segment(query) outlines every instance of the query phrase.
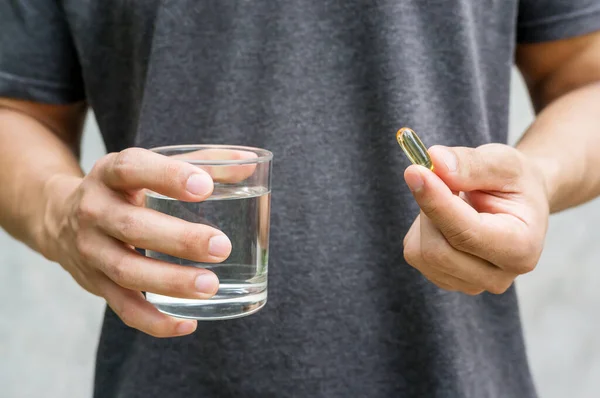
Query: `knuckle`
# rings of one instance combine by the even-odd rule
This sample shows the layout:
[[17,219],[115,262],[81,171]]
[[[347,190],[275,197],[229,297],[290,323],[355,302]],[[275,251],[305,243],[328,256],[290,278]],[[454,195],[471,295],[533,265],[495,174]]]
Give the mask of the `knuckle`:
[[96,200],[92,195],[88,194],[84,194],[81,198],[78,205],[76,209],[76,216],[79,221],[85,223],[92,223],[99,218],[100,210]]
[[424,199],[420,205],[422,209],[425,214],[434,216],[440,212],[440,208],[439,203],[435,200],[427,198],[425,199]]
[[486,160],[484,155],[478,150],[469,152],[471,156],[468,157],[467,168],[469,175],[477,178],[484,174],[486,170],[484,166]]
[[488,285],[485,290],[492,294],[499,295],[504,293],[507,291],[511,284],[501,281],[496,281],[489,284]]
[[91,244],[86,234],[81,233],[77,233],[75,240],[75,246],[82,260],[86,262],[90,262],[95,255],[96,251],[93,244]]
[[99,171],[104,169],[110,164],[114,161],[114,157],[118,154],[114,152],[111,152],[100,158],[96,161],[90,172],[91,175],[98,173]]
[[479,295],[485,291],[482,289],[477,288],[473,287],[474,288],[467,288],[463,290],[463,293],[470,296],[475,296]]
[[437,254],[435,249],[431,246],[426,246],[421,248],[421,256],[425,262],[429,263],[433,263],[437,261],[438,254]]
[[117,260],[108,267],[107,272],[108,276],[114,281],[119,284],[123,286],[129,280],[130,270],[130,254],[125,254],[120,256]]
[[121,236],[120,238],[130,241],[139,241],[142,236],[142,229],[140,220],[133,214],[128,212],[122,215],[118,221],[117,230]]
[[515,257],[513,264],[512,270],[518,274],[525,274],[533,271],[537,264],[541,251],[537,244],[530,242],[524,242],[521,247],[516,249],[513,254]]
[[450,292],[457,291],[457,289],[453,286],[449,284],[435,278],[428,276],[425,277],[433,284],[439,288]]
[[516,180],[523,174],[524,168],[524,157],[519,151],[514,148],[503,144],[493,143],[480,146],[481,151],[479,152],[481,164],[487,164],[487,166],[494,175],[498,175],[511,182]]
[[501,284],[497,283],[491,283],[486,287],[486,291],[487,291],[490,293],[497,295],[504,293],[507,290]]
[[182,165],[178,162],[169,162],[165,164],[163,169],[163,173],[164,182],[168,184],[173,184],[174,181],[179,181],[183,184],[185,184],[185,178],[182,168],[185,164]]
[[404,249],[403,254],[405,261],[410,265],[414,267],[417,262],[419,257],[418,254],[418,250],[415,250],[413,246],[411,245],[406,245]]
[[446,236],[448,243],[453,247],[458,250],[464,251],[468,251],[476,247],[477,243],[477,235],[474,229],[470,228],[460,230],[453,234]]
[[424,261],[431,265],[435,265],[439,268],[447,268],[450,260],[450,254],[447,247],[443,245],[428,245],[421,248],[421,255]]
[[127,300],[120,306],[117,314],[124,324],[132,328],[136,328],[137,322],[136,312],[137,313],[135,306]]
[[526,274],[532,272],[535,268],[537,264],[537,262],[527,259],[524,261],[519,262],[516,268],[516,272],[521,275]]
[[503,146],[504,153],[506,154],[507,158],[505,162],[508,167],[503,168],[506,177],[513,180],[518,178],[523,175],[524,169],[524,156],[519,151],[514,148],[507,146]]
[[177,240],[178,251],[185,253],[190,253],[197,252],[200,245],[206,241],[205,236],[194,228],[186,227],[181,232]]
[[164,323],[159,320],[154,320],[149,322],[144,326],[143,331],[145,333],[157,338],[161,338],[170,337],[170,334],[165,330]]
[[115,176],[119,179],[123,180],[128,178],[134,171],[135,167],[135,161],[140,155],[140,149],[136,148],[128,148],[118,153],[113,159],[113,172]]

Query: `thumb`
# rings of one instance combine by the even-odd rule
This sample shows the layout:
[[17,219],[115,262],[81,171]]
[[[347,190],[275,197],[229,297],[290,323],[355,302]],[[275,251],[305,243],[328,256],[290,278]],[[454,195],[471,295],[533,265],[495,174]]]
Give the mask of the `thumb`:
[[466,192],[480,190],[507,192],[514,191],[518,178],[522,175],[523,166],[522,155],[515,149],[507,145],[499,144],[488,144],[476,148],[435,146],[431,147],[429,151],[434,167],[434,171],[452,191],[462,191]]

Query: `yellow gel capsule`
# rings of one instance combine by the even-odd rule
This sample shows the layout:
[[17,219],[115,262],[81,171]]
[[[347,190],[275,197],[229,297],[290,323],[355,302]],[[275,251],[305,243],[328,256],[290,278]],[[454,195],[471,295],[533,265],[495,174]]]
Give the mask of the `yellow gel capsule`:
[[412,129],[404,127],[399,130],[396,135],[396,139],[406,155],[412,163],[423,166],[433,171],[433,164],[426,148],[416,133]]

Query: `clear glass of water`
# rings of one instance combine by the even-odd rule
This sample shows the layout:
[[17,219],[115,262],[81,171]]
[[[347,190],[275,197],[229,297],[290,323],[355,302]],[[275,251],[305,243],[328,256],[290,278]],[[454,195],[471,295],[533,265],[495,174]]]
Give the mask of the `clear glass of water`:
[[204,320],[224,320],[249,315],[259,310],[267,303],[268,252],[270,221],[270,205],[272,153],[263,149],[238,146],[206,145],[183,145],[154,148],[154,152],[190,163],[204,170],[212,176],[214,183],[214,191],[208,199],[202,202],[183,202],[150,191],[146,191],[145,202],[146,207],[189,222],[207,224],[224,232],[232,242],[232,254],[222,263],[200,263],[146,249],[146,256],[179,265],[204,268],[213,271],[220,280],[219,290],[213,298],[203,300],[175,298],[146,292],[146,299],[164,313],[177,317]]

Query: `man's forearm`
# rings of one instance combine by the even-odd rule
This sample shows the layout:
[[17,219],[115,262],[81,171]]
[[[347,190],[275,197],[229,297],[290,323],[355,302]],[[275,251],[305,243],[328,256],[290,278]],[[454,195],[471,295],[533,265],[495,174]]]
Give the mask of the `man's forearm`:
[[571,92],[557,99],[542,111],[517,145],[517,148],[527,155],[539,166],[545,177],[549,196],[551,212],[557,212],[583,203],[594,198],[600,194],[600,83],[594,83]]
[[45,186],[54,175],[64,174],[78,176],[82,175],[76,156],[66,143],[57,136],[51,129],[35,119],[20,111],[0,107],[0,184],[2,195],[0,195],[0,227],[35,250],[40,251],[41,229],[43,225],[45,198]]

